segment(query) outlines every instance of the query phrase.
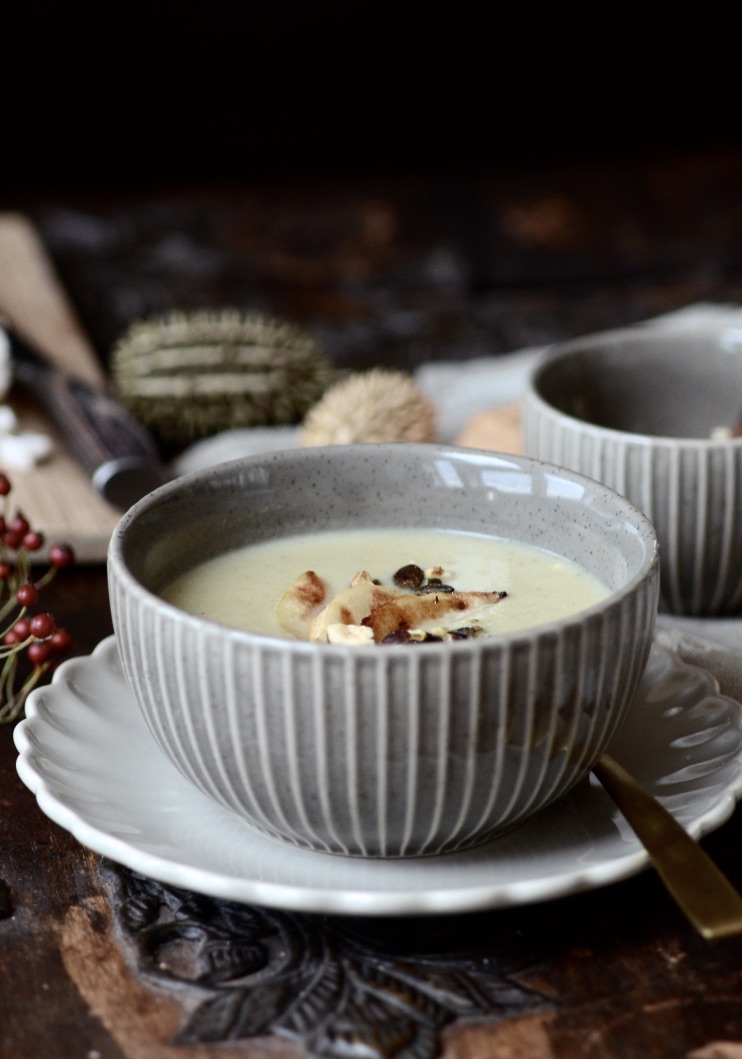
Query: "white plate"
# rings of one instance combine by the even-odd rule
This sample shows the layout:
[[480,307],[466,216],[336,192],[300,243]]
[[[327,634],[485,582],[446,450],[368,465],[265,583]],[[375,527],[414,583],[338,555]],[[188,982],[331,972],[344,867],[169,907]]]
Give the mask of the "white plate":
[[[622,879],[646,867],[649,860],[630,829],[596,781],[590,779],[508,835],[471,851],[411,860],[360,860],[301,850],[262,835],[191,786],[167,760],[152,739],[127,688],[120,669],[114,637],[104,640],[90,657],[70,660],[58,670],[52,683],[31,693],[26,718],[15,729],[19,773],[45,813],[92,850],[160,881],[214,896],[261,905],[323,913],[378,915],[440,914],[519,905],[582,891]],[[611,751],[697,838],[729,818],[742,791],[742,705],[720,694],[714,677],[655,644],[638,698]]]

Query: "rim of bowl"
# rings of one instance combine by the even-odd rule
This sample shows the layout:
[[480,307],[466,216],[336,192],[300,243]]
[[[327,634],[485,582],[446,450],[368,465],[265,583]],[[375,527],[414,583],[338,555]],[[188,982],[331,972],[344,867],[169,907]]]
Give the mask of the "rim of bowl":
[[[685,338],[702,335],[717,336],[730,329],[742,332],[742,326],[738,327],[728,324],[703,324],[672,327],[667,325],[638,324],[555,343],[545,348],[542,356],[527,372],[523,400],[539,405],[556,418],[578,426],[595,434],[616,439],[630,439],[631,443],[644,446],[655,445],[660,446],[711,449],[731,447],[736,448],[742,447],[742,435],[724,438],[702,437],[687,437],[665,434],[653,434],[624,430],[599,424],[564,411],[546,399],[537,388],[539,377],[554,363],[591,348],[599,349],[604,344],[623,339],[650,341],[653,345],[665,340],[671,340],[674,335]],[[742,410],[742,396],[739,404]]]
[[[538,468],[577,484],[584,485],[611,499],[623,517],[628,517],[645,542],[645,555],[639,569],[629,581],[595,604],[558,619],[487,637],[477,637],[466,640],[415,644],[415,652],[449,650],[479,652],[498,644],[523,642],[544,637],[583,622],[594,615],[617,607],[653,575],[659,588],[659,544],[655,528],[649,519],[627,499],[609,487],[583,474],[534,457],[443,444],[398,442],[394,443],[372,443],[376,451],[404,448],[462,459],[494,459],[511,463],[523,469]],[[143,585],[132,573],[123,556],[124,536],[128,526],[172,493],[177,493],[185,486],[213,477],[215,468],[211,467],[191,472],[164,484],[142,497],[119,520],[110,539],[107,558],[109,569],[116,564],[118,578],[124,577],[132,594],[149,604],[170,611],[186,624],[204,626],[238,641],[290,649],[300,653],[321,651],[341,656],[371,656],[379,652],[379,644],[359,645],[318,643],[241,629],[192,613],[170,603]],[[347,452],[348,458],[369,445],[318,446],[301,450],[281,450],[233,459],[218,466],[256,465],[268,458],[280,460],[288,459],[300,452],[322,454]],[[383,652],[407,652],[411,648],[406,644],[387,644]]]

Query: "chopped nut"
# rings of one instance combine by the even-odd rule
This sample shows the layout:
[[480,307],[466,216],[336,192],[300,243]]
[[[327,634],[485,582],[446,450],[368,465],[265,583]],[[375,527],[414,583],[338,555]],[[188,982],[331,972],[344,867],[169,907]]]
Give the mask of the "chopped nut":
[[351,587],[354,588],[362,584],[371,584],[376,583],[367,571],[363,570],[355,574],[351,582]]
[[356,646],[370,644],[374,642],[373,631],[369,628],[364,626],[352,624],[335,623],[328,626],[327,631],[327,638],[329,643],[334,644],[347,644]]

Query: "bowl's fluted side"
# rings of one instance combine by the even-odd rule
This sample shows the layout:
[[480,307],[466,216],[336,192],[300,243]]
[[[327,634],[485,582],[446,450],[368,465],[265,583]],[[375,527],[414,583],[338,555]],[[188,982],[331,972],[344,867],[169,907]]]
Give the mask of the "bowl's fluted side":
[[742,604],[742,443],[700,441],[629,434],[597,426],[561,413],[533,393],[526,393],[523,402],[523,429],[525,450],[529,456],[555,463],[600,481],[631,501],[654,523],[660,543],[660,594],[663,607],[677,614],[708,616],[738,612]]
[[650,577],[601,613],[545,630],[543,635],[414,647],[348,648],[299,644],[291,651],[274,641],[230,631],[178,612],[147,593],[128,591],[114,566],[111,576],[111,602],[124,673],[160,748],[197,787],[250,820],[257,828],[301,846],[328,852],[369,856],[413,856],[463,848],[486,841],[561,795],[582,778],[606,746],[622,720],[644,668],[655,618],[656,578]]
[[[234,462],[166,485],[138,503],[122,520],[112,538],[108,564],[112,616],[127,681],[160,748],[195,785],[266,832],[310,849],[363,856],[412,856],[465,848],[506,830],[562,794],[582,778],[613,736],[637,687],[650,645],[656,611],[658,574],[656,535],[648,520],[616,494],[579,475],[520,457],[435,446],[359,445],[281,453]],[[553,551],[602,579],[610,592],[606,600],[570,618],[510,635],[443,643],[355,647],[274,639],[220,626],[165,603],[160,592],[173,576],[213,554],[269,537],[316,532],[323,529],[383,526],[439,527],[512,539]]]

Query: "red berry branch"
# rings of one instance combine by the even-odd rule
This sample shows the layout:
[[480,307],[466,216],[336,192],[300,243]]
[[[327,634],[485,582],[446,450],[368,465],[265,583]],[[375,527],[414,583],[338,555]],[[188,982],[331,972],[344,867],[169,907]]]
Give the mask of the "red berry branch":
[[34,581],[31,555],[41,551],[45,543],[43,534],[31,526],[21,511],[11,512],[9,496],[12,490],[10,479],[0,471],[0,497],[3,503],[0,518],[0,723],[13,721],[21,714],[28,694],[48,671],[58,664],[72,647],[72,637],[66,630],[59,628],[52,614],[37,609],[44,589],[60,570],[72,564],[75,558],[71,547],[64,543],[55,543],[47,550],[48,569]]

